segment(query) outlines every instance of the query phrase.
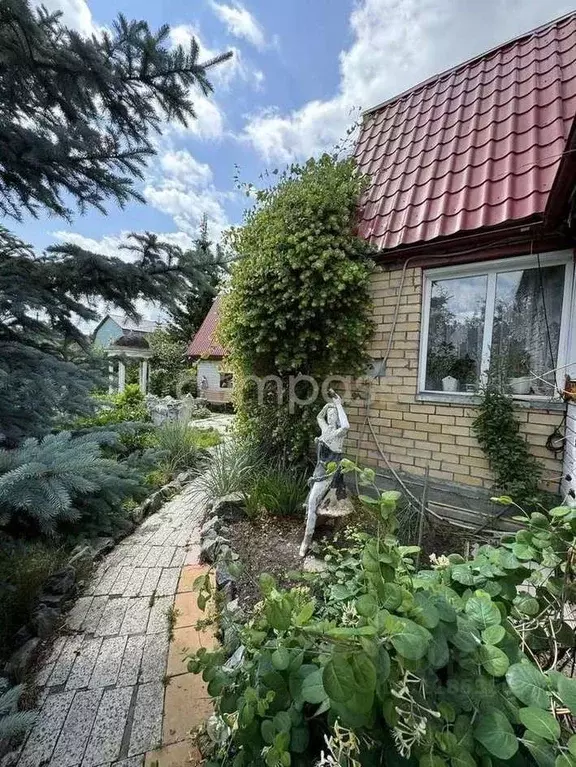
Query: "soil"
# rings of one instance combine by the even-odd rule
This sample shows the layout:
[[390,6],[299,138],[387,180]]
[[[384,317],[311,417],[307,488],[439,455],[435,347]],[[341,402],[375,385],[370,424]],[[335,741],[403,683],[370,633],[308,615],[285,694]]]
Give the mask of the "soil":
[[264,516],[260,519],[250,520],[246,517],[227,521],[226,537],[230,540],[231,548],[239,555],[242,566],[242,574],[238,581],[238,595],[240,604],[248,611],[262,598],[257,581],[261,573],[266,572],[276,577],[280,585],[285,587],[294,584],[294,579],[290,577],[291,573],[301,569],[302,561],[298,553],[303,533],[303,520],[289,517]]

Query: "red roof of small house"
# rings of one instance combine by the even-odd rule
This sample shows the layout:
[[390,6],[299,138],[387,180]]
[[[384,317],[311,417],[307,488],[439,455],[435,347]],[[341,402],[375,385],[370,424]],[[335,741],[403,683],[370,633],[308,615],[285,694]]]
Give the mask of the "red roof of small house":
[[508,222],[543,220],[576,111],[576,13],[572,13],[432,78],[366,113],[355,152],[360,169],[372,178],[361,212],[359,233],[380,249],[389,249],[504,225]]
[[217,296],[203,322],[193,339],[189,345],[187,353],[189,357],[199,357],[203,356],[216,357],[224,357],[227,351],[220,345],[216,339],[216,330],[219,318],[219,310],[221,297]]

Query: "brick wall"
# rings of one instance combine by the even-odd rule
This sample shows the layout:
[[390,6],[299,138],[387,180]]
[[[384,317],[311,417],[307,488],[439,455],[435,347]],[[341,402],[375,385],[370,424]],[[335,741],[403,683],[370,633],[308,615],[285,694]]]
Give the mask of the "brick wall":
[[[373,383],[370,413],[370,422],[383,450],[393,467],[413,475],[423,475],[428,465],[433,479],[488,489],[494,484],[487,461],[475,438],[471,425],[477,411],[474,407],[435,402],[418,402],[416,397],[420,335],[422,272],[421,268],[407,268],[402,292],[397,325],[389,355],[385,376]],[[372,291],[376,329],[370,352],[374,358],[386,357],[401,278],[401,271],[381,268],[372,276]],[[545,448],[545,442],[554,427],[560,423],[563,414],[557,410],[518,407],[517,416],[534,455],[543,461],[547,475],[560,475],[563,463]],[[348,455],[355,460],[357,454],[361,465],[386,467],[368,427],[360,434],[365,415],[364,405],[360,400],[349,408],[351,427],[347,444]],[[548,490],[558,490],[558,479],[545,484]]]

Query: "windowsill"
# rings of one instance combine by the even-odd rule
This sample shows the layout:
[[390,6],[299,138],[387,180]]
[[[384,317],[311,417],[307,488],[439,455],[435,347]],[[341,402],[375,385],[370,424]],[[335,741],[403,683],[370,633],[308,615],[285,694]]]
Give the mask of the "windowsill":
[[[417,394],[415,398],[417,402],[429,402],[441,404],[464,405],[478,406],[482,400],[481,396],[477,394],[452,392],[422,392]],[[547,410],[558,411],[563,411],[565,407],[565,402],[559,399],[551,400],[547,398],[535,395],[526,395],[522,396],[517,396],[513,398],[515,405],[522,408]]]

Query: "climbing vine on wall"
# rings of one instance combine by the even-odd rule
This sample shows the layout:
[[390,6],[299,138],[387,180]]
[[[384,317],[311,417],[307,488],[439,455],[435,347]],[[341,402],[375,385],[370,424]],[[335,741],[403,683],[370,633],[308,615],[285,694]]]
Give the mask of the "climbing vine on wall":
[[[330,375],[356,375],[362,372],[367,360],[366,346],[372,332],[371,309],[368,287],[371,268],[370,247],[355,231],[357,209],[365,181],[357,171],[353,159],[341,160],[326,154],[303,165],[292,165],[274,186],[254,193],[255,205],[245,216],[244,225],[230,231],[229,242],[239,258],[232,273],[231,290],[224,303],[220,334],[223,343],[230,351],[230,362],[234,371],[239,430],[275,453],[281,452],[294,458],[306,455],[314,430],[314,416],[318,409],[318,401],[300,405],[289,402],[289,376],[312,376],[319,384]],[[249,376],[277,376],[277,381],[268,381],[258,402],[258,389]],[[311,384],[300,381],[295,392],[304,400],[311,392]],[[282,404],[277,403],[279,391],[283,396]]]

